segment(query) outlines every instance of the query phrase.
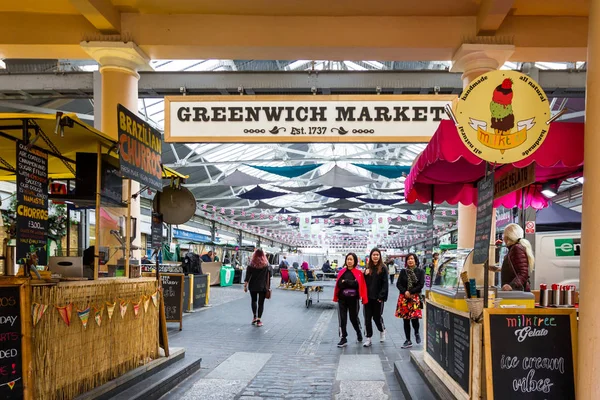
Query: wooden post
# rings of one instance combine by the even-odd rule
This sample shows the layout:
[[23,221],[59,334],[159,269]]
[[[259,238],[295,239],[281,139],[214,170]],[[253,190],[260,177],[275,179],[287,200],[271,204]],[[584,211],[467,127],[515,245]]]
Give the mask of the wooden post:
[[192,312],[193,310],[193,303],[194,295],[193,297],[194,287],[194,275],[192,274],[188,274],[189,280],[189,287],[188,308],[188,312]]
[[127,179],[127,198],[126,202],[127,208],[126,227],[125,240],[124,263],[125,273],[125,277],[129,279],[130,271],[129,272],[130,266],[131,234],[131,215],[132,187],[132,183],[131,179]]
[[20,309],[22,321],[22,359],[23,377],[24,399],[29,400],[35,399],[34,382],[34,370],[32,348],[32,332],[33,330],[31,312],[31,291],[32,289],[28,279],[20,287],[20,294],[21,300],[20,305]]
[[95,231],[94,254],[94,280],[98,280],[99,266],[99,250],[100,228],[100,218],[101,200],[101,167],[102,145],[98,142],[97,149],[97,154],[96,195],[95,225]]
[[211,279],[210,273],[208,273],[207,281],[207,285],[205,302],[205,306],[208,306],[209,304],[210,293]]

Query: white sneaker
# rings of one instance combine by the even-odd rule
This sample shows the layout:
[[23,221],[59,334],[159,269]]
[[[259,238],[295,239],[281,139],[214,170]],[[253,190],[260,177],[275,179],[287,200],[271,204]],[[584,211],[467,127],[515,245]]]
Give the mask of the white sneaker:
[[367,339],[366,337],[365,344],[364,342],[363,347],[371,347],[372,343],[371,339],[369,336]]
[[386,338],[386,330],[385,330],[381,332],[380,333],[380,342],[385,342]]

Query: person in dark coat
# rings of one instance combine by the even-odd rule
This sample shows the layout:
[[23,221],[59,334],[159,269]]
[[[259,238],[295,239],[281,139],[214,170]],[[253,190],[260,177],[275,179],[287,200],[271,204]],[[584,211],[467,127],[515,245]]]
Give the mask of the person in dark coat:
[[251,261],[246,270],[244,289],[245,293],[250,289],[251,299],[251,304],[253,315],[252,324],[258,327],[264,326],[261,320],[264,307],[264,304],[267,292],[270,288],[271,270],[267,259],[262,249],[256,249],[253,255]]
[[530,291],[530,284],[529,280],[530,274],[533,271],[534,259],[532,248],[530,242],[524,239],[524,231],[518,224],[508,224],[504,230],[503,239],[508,248],[508,253],[504,258],[501,270],[502,291]]
[[388,298],[389,278],[388,270],[384,263],[379,249],[375,248],[371,250],[368,263],[364,273],[367,287],[368,302],[364,307],[364,313],[366,332],[366,340],[363,346],[367,347],[371,346],[372,342],[371,338],[373,334],[372,322],[374,322],[380,333],[380,342],[384,342],[386,338],[386,334],[385,325],[382,317],[384,305]]
[[425,271],[419,267],[419,260],[415,254],[411,253],[406,257],[405,268],[400,271],[397,283],[397,287],[400,292],[399,294],[395,316],[404,320],[404,328],[406,339],[401,348],[408,348],[412,347],[411,334],[411,323],[415,333],[415,337],[417,344],[421,343],[419,331],[420,326],[419,321],[422,317],[422,304],[420,295],[425,283]]

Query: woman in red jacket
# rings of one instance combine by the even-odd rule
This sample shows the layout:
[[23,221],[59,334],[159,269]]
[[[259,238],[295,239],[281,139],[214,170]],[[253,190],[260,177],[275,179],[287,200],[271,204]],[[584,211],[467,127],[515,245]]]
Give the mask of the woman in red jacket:
[[359,309],[359,300],[362,300],[363,304],[368,304],[367,290],[364,275],[356,268],[358,265],[358,258],[355,253],[349,253],[346,257],[344,267],[338,275],[334,291],[333,301],[338,302],[339,332],[341,339],[337,347],[343,347],[347,346],[347,331],[346,329],[348,314],[350,315],[350,320],[357,334],[357,341],[362,343],[362,338],[360,322],[358,317]]
[[518,224],[508,224],[504,230],[503,239],[509,250],[503,261],[501,272],[502,291],[530,291],[530,285],[529,278],[534,266],[534,258],[531,244],[524,237],[524,231]]

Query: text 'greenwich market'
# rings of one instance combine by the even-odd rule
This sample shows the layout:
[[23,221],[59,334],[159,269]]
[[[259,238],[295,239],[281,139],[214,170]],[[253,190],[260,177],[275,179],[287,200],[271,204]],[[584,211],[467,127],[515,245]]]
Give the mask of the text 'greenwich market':
[[439,106],[396,106],[392,107],[380,106],[361,107],[347,106],[328,107],[324,106],[278,106],[262,107],[258,106],[250,107],[194,107],[182,106],[177,109],[177,117],[180,122],[259,122],[263,121],[274,122],[303,122],[307,121],[314,122],[323,122],[332,120],[339,121],[397,122],[406,121],[441,121],[444,114],[444,108]]

